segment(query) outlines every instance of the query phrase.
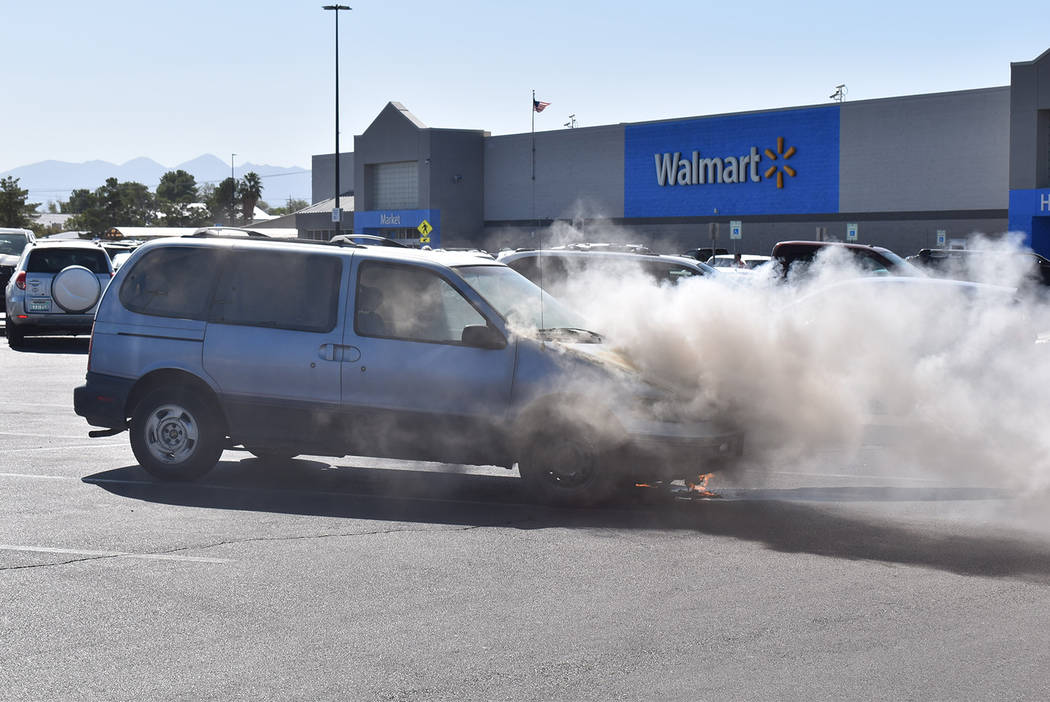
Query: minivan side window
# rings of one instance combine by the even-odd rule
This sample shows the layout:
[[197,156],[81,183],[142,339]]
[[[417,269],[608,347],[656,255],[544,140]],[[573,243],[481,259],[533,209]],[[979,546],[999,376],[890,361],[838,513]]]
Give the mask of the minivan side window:
[[338,256],[282,251],[234,250],[225,265],[217,285],[208,320],[217,323],[268,327],[305,332],[329,332],[336,327],[342,266],[342,261]]
[[133,312],[156,316],[204,320],[207,312],[207,301],[218,269],[219,251],[205,248],[171,247],[156,249],[144,254],[126,276],[119,291],[119,298],[124,307]]
[[360,265],[355,298],[355,331],[357,335],[439,343],[460,343],[465,326],[487,324],[485,317],[444,278],[424,268],[406,265],[365,262]]

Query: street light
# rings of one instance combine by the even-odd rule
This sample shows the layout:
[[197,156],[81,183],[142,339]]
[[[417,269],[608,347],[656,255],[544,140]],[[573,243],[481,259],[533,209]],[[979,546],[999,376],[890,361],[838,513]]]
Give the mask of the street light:
[[322,6],[324,10],[333,10],[335,15],[335,183],[334,187],[335,193],[335,208],[333,212],[333,220],[335,224],[335,235],[340,235],[341,210],[340,205],[340,185],[339,122],[339,83],[338,34],[338,18],[340,10],[352,10],[349,6],[335,4]]
[[230,226],[233,226],[235,222],[235,216],[236,202],[235,198],[236,188],[236,184],[234,172],[234,159],[237,154],[232,152],[231,157],[231,203],[230,222]]

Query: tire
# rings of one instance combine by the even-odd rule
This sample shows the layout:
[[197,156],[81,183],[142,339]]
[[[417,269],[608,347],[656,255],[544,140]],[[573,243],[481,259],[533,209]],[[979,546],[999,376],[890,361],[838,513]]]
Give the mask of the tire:
[[8,343],[11,349],[22,349],[25,345],[25,337],[24,330],[13,324],[9,320],[6,322],[5,335],[6,333]]
[[167,481],[188,481],[201,477],[214,467],[222,453],[225,435],[221,418],[213,406],[191,391],[171,386],[164,386],[150,392],[138,404],[133,412],[130,429],[130,439],[133,452],[140,465],[153,476]]
[[287,451],[259,448],[248,448],[248,451],[258,459],[263,464],[268,467],[278,467],[288,463],[298,455]]
[[552,431],[542,431],[535,434],[522,450],[518,465],[521,478],[536,498],[549,504],[579,506],[593,505],[608,500],[616,490],[618,483],[618,473],[608,451],[604,450],[583,431],[556,432]]
[[92,308],[98,301],[102,292],[102,288],[95,274],[85,267],[78,265],[71,265],[61,270],[54,278],[51,285],[51,296],[55,303],[64,311],[75,314],[83,313]]

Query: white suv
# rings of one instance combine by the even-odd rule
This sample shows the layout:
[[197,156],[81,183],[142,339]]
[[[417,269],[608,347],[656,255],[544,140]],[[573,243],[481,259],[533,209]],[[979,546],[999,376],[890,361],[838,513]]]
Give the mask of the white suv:
[[[14,273],[15,267],[26,246],[36,241],[35,236],[31,230],[14,228],[0,228],[0,288],[5,288]],[[0,311],[4,311],[5,300],[0,297]]]
[[22,348],[25,336],[42,335],[90,334],[96,307],[113,274],[113,268],[108,255],[102,247],[90,242],[64,241],[35,243],[26,247],[5,290],[7,315],[6,322],[6,333],[9,345],[13,348]]

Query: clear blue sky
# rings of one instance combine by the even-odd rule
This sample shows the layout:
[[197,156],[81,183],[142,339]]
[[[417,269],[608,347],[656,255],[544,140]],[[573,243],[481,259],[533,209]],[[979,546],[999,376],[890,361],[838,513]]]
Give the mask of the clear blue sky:
[[[536,130],[559,129],[573,112],[581,126],[825,103],[836,84],[847,83],[849,100],[1008,85],[1010,61],[1029,61],[1050,47],[1046,0],[969,3],[884,1],[867,3],[765,1],[567,2],[563,0],[499,1],[340,0],[354,9],[340,14],[341,149],[347,151],[388,101],[400,101],[429,127],[485,129],[500,135],[529,131],[531,90],[552,105],[536,118]],[[123,162],[144,155],[169,166],[209,153],[243,162],[309,167],[311,154],[334,151],[334,13],[321,10],[324,0],[48,1],[0,0],[0,43],[5,57],[0,105],[0,171],[43,160]]]

